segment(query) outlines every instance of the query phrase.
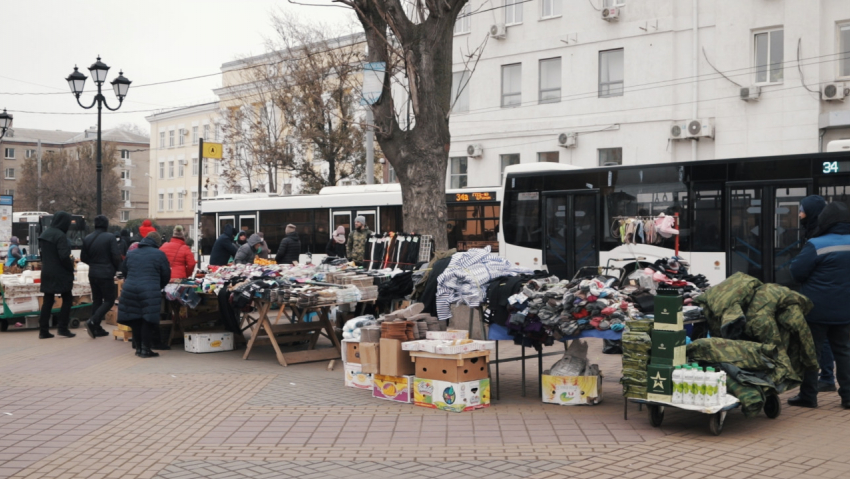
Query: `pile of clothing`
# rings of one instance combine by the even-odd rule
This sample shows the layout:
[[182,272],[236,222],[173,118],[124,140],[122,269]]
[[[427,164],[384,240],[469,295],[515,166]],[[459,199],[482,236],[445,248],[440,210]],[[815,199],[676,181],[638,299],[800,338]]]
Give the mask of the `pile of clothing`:
[[644,274],[650,276],[655,285],[662,287],[671,287],[680,289],[688,304],[687,299],[695,297],[710,286],[708,279],[702,274],[697,275],[689,274],[688,268],[690,263],[678,256],[674,256],[670,258],[663,258],[658,260],[654,263],[646,266],[643,271]]

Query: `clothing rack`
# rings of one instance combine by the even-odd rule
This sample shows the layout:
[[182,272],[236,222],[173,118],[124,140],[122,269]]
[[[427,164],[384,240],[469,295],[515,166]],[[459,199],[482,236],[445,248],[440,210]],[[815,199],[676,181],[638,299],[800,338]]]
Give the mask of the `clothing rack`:
[[[651,220],[653,221],[661,215],[652,216],[638,215],[633,216],[613,216],[614,221],[618,221],[630,219],[640,220],[641,221]],[[679,235],[677,234],[674,239],[675,245],[675,255],[678,256],[680,251],[679,244]],[[673,214],[674,222],[674,228],[679,230],[679,212]]]

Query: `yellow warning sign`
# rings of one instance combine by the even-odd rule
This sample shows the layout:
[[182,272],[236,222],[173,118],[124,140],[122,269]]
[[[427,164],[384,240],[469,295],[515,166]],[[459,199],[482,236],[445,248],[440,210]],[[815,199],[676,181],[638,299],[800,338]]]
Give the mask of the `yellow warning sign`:
[[223,146],[219,143],[206,143],[206,141],[203,145],[203,157],[207,158],[222,159],[222,154]]

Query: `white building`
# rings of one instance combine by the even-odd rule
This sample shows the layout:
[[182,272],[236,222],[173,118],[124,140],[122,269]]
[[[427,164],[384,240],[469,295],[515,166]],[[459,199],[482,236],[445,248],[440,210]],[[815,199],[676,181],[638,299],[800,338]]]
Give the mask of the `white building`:
[[[607,163],[635,164],[818,152],[832,139],[850,138],[850,102],[841,100],[850,87],[850,0],[531,0],[499,0],[495,1],[470,0],[471,15],[458,19],[455,38],[454,77],[456,83],[465,77],[464,53],[488,40],[482,57],[457,101],[451,120],[452,141],[447,187],[497,185],[505,165],[549,160],[589,168]],[[701,126],[691,140],[688,127]]]

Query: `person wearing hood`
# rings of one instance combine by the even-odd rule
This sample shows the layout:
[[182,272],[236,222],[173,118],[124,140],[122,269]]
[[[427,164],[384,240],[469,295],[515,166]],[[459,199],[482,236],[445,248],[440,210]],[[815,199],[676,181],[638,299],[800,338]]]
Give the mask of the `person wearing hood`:
[[130,231],[126,229],[122,229],[118,237],[119,246],[120,252],[121,250],[122,257],[126,257],[127,252],[129,248],[133,241],[131,237]]
[[142,238],[146,238],[149,233],[156,231],[156,229],[154,228],[150,219],[145,219],[142,224],[139,228],[139,233]]
[[264,233],[258,231],[257,235],[258,234],[262,240],[261,246],[258,255],[262,259],[268,260],[270,253],[270,249],[264,238]]
[[300,240],[294,224],[288,224],[285,229],[285,236],[280,243],[275,259],[277,264],[291,264],[300,259],[301,245]]
[[345,229],[343,226],[339,226],[335,231],[332,236],[326,247],[326,254],[329,256],[333,256],[341,258],[346,258],[346,246]]
[[116,298],[116,287],[114,280],[117,269],[121,267],[122,257],[120,247],[113,234],[108,232],[108,217],[99,214],[95,219],[95,231],[84,238],[81,250],[81,261],[89,266],[88,276],[92,293],[92,315],[85,323],[85,328],[89,336],[93,339],[109,335],[101,326],[101,322],[107,313],[114,305]]
[[[801,284],[800,292],[812,301],[814,307],[806,316],[819,358],[823,343],[828,340],[835,360],[835,371],[839,387],[838,391],[843,409],[850,409],[850,310],[841,301],[850,289],[850,246],[850,210],[845,203],[834,202],[827,205],[818,217],[818,224],[811,238],[791,263],[790,270],[795,281]],[[818,382],[818,369],[805,371],[799,394],[788,400],[788,405],[813,408],[817,406]]]
[[249,236],[247,232],[243,231],[239,231],[234,239],[237,245],[237,248],[240,247],[246,243]]
[[253,234],[248,238],[246,243],[240,246],[234,258],[234,264],[250,264],[254,262],[254,258],[259,251],[262,240],[258,234]]
[[134,343],[137,347],[136,355],[142,358],[156,357],[160,355],[151,349],[154,338],[158,337],[157,331],[160,320],[160,313],[162,297],[161,291],[171,279],[171,268],[165,254],[159,250],[161,242],[161,235],[155,231],[138,243],[138,247],[128,252],[122,268],[125,279],[118,306],[118,323],[132,327]]
[[17,264],[18,262],[23,256],[20,249],[19,240],[15,235],[10,238],[10,243],[4,268],[4,274],[15,274],[21,271]]
[[160,249],[166,256],[170,265],[172,280],[180,280],[192,277],[196,263],[190,247],[185,243],[185,232],[183,226],[177,225],[174,229],[171,240],[167,243],[162,245]]
[[363,262],[369,237],[372,233],[366,225],[366,221],[364,216],[360,215],[355,218],[354,225],[354,229],[350,232],[346,247],[346,251],[349,259],[358,263]]
[[61,295],[62,304],[58,319],[57,335],[70,338],[75,336],[68,328],[70,320],[70,312],[72,304],[72,292],[74,277],[74,259],[71,252],[71,244],[67,236],[72,220],[70,213],[60,211],[54,214],[51,224],[38,238],[42,264],[40,290],[44,295],[39,321],[40,329],[39,339],[46,339],[55,337],[49,331],[49,324],[56,294]]
[[232,225],[229,224],[225,225],[222,233],[216,240],[211,251],[210,256],[209,264],[213,266],[226,266],[231,258],[235,257],[238,248],[234,242],[234,229]]

